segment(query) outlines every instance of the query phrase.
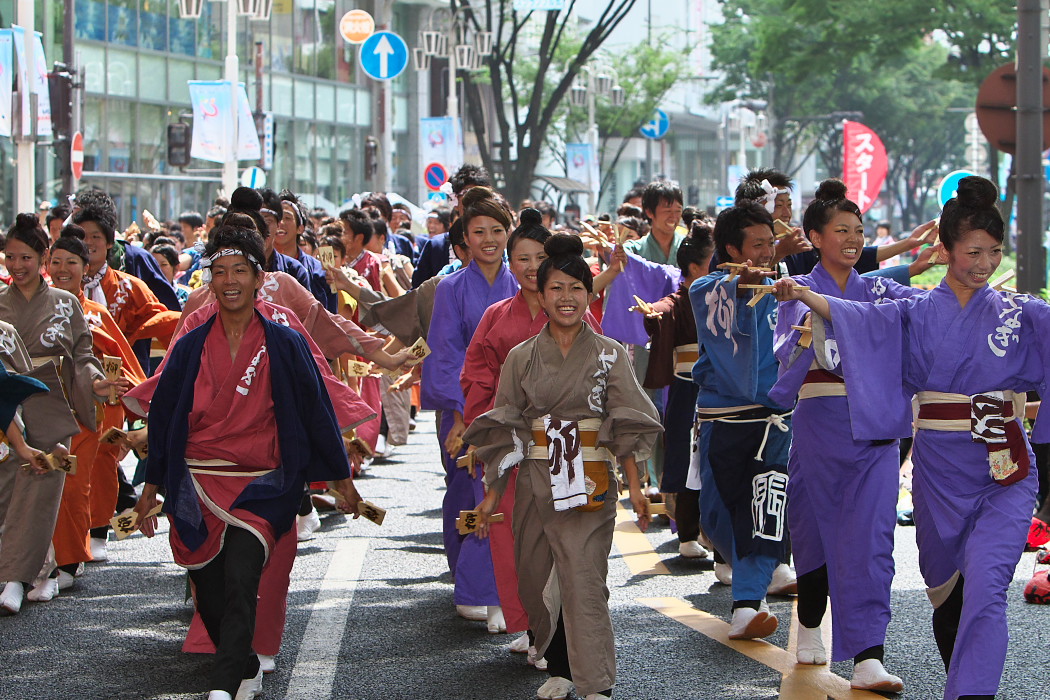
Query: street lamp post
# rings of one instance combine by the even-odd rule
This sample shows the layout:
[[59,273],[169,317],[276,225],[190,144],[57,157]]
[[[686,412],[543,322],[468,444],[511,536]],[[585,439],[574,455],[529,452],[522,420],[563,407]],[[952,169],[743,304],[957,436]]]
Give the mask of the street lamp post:
[[[227,54],[225,58],[224,80],[229,83],[230,93],[230,117],[228,123],[226,158],[222,168],[222,186],[227,198],[231,195],[238,183],[238,161],[237,154],[239,143],[239,93],[238,86],[239,62],[236,43],[236,21],[238,16],[249,17],[253,20],[266,21],[270,18],[273,0],[211,0],[215,2],[226,2]],[[198,19],[201,15],[204,0],[179,0],[180,16],[184,19]]]
[[463,16],[446,8],[437,8],[430,13],[426,29],[419,32],[419,47],[413,48],[413,62],[417,71],[429,70],[431,58],[447,58],[449,62],[448,89],[446,117],[458,117],[460,110],[456,81],[458,70],[480,70],[485,59],[492,55],[493,33],[485,30],[472,30]]
[[619,84],[617,73],[609,66],[599,64],[593,68],[588,65],[582,66],[576,82],[570,90],[570,103],[575,106],[586,106],[588,115],[587,142],[592,147],[592,157],[597,165],[596,169],[599,174],[599,182],[590,182],[591,189],[588,195],[588,213],[592,215],[596,212],[600,187],[600,171],[599,130],[597,125],[596,108],[598,96],[607,96],[614,106],[622,106],[625,101],[625,89]]

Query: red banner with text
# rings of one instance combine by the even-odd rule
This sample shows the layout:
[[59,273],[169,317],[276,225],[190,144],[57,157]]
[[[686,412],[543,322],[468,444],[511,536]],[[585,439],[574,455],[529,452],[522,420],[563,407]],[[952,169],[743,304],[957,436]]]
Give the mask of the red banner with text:
[[879,195],[888,170],[888,161],[885,148],[880,138],[873,130],[861,123],[847,120],[844,124],[844,140],[843,179],[848,189],[848,197],[858,205],[862,213],[867,212]]

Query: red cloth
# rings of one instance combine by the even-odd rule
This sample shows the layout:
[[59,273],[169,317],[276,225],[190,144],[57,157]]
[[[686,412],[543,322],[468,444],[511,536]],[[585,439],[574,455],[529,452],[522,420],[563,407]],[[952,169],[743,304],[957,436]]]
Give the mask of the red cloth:
[[219,314],[205,342],[199,372],[194,387],[194,403],[189,415],[189,437],[186,448],[186,459],[221,459],[250,468],[274,469],[280,465],[274,406],[270,389],[270,366],[265,344],[265,335],[261,320],[253,313],[235,358],[231,358],[229,343]]
[[[292,529],[279,539],[263,569],[259,587],[255,629],[252,648],[257,653],[275,657],[280,650],[286,618],[288,588],[297,550],[296,530]],[[195,612],[182,648],[185,653],[215,654],[215,646],[208,634],[199,613]]]
[[361,258],[352,265],[353,269],[359,273],[371,286],[373,291],[382,292],[381,275],[382,258],[369,250],[363,250]]

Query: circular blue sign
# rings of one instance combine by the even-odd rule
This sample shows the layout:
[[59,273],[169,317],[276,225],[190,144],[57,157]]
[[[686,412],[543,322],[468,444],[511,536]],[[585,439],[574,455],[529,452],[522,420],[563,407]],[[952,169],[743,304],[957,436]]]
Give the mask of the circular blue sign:
[[424,176],[424,180],[427,187],[432,190],[439,190],[443,184],[447,181],[448,176],[444,166],[439,163],[432,163],[425,167]]
[[662,110],[658,109],[654,111],[652,119],[648,122],[642,125],[640,132],[644,137],[655,140],[662,138],[669,129],[669,116]]
[[368,76],[377,80],[390,80],[401,74],[407,66],[409,54],[407,44],[398,34],[387,31],[381,31],[373,34],[360,46],[359,58],[361,67]]
[[948,201],[956,196],[959,181],[964,178],[970,176],[975,176],[975,173],[965,170],[957,170],[948,174],[941,182],[938,188],[938,197],[940,205],[942,208]]

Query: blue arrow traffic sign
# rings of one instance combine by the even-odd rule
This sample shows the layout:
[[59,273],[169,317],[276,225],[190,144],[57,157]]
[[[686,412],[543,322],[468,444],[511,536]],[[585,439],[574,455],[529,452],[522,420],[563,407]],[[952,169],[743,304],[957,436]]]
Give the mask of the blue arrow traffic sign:
[[941,208],[951,199],[955,197],[959,181],[965,177],[975,175],[975,173],[965,170],[958,170],[950,173],[943,178],[938,188],[938,197]]
[[369,77],[378,80],[390,80],[401,74],[407,66],[409,53],[407,45],[403,39],[397,34],[389,31],[380,31],[371,35],[360,47],[359,59],[361,67]]
[[644,137],[655,140],[660,139],[667,133],[670,124],[668,115],[664,111],[657,109],[654,113],[652,119],[640,128],[640,132]]

